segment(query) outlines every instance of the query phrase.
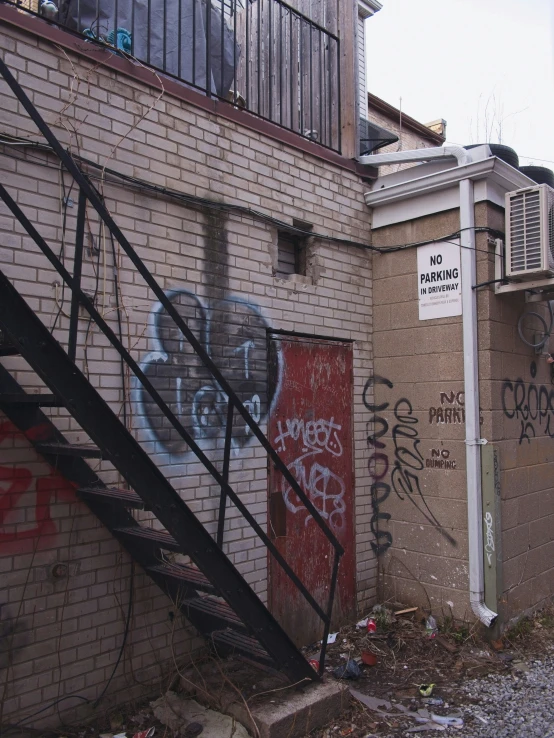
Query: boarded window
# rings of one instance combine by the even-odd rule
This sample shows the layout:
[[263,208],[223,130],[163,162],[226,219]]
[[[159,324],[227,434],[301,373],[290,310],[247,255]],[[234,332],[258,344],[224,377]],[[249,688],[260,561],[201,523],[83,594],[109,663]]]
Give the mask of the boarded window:
[[278,260],[276,272],[276,276],[285,277],[295,274],[305,274],[305,243],[306,239],[295,236],[286,232],[278,232]]

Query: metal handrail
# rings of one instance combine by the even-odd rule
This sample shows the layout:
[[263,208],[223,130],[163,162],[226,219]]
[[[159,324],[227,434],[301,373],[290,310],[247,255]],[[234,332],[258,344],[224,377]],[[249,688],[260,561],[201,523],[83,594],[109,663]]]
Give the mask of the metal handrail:
[[[139,366],[95,307],[93,302],[80,287],[80,265],[72,276],[1,183],[0,197],[60,275],[72,293],[72,315],[76,315],[79,305],[84,307],[172,425],[206,469],[220,486],[222,493],[232,501],[312,608],[324,622],[320,668],[322,674],[338,572],[338,565],[344,549],[311,501],[201,344],[192,332],[112,218],[101,197],[70,155],[62,146],[0,56],[0,73],[42,134],[62,164],[73,177],[80,189],[76,249],[83,246],[80,220],[84,218],[84,206],[88,200],[172,319],[211,374],[216,383],[227,396],[228,406],[225,452],[230,453],[228,438],[233,417],[230,408],[238,412],[267,453],[276,467],[294,491],[334,549],[334,557],[329,596],[325,612],[319,605],[235,492],[228,482],[228,459],[224,461],[224,472],[220,473],[176,417]],[[75,337],[70,335],[70,353],[75,354]],[[76,253],[75,263],[79,266],[81,257]],[[70,321],[76,332],[76,320]]]

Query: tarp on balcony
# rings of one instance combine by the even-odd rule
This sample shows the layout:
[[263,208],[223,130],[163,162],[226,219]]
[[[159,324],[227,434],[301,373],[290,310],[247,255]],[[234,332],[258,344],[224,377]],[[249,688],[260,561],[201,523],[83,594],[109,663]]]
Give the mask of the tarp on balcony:
[[[118,32],[121,46],[140,61],[176,76],[186,82],[208,91],[207,78],[211,93],[227,98],[235,75],[235,66],[239,61],[240,49],[219,8],[213,4],[207,21],[206,3],[201,0],[119,0],[115,2],[107,0],[61,0],[59,7],[59,23],[77,31],[104,40],[115,45]],[[129,46],[125,40],[125,30],[128,34]]]

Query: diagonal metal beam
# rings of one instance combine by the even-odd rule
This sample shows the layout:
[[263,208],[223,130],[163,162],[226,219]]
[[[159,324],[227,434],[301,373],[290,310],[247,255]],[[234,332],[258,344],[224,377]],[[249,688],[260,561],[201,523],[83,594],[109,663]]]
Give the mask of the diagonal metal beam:
[[340,556],[345,552],[343,548],[319,512],[281,459],[250,414],[238,398],[230,385],[185,322],[133,248],[113,219],[96,190],[90,183],[71,156],[63,147],[10,71],[4,61],[0,57],[0,72],[10,88],[67,170],[72,176],[152,291],[169,314],[221,388],[232,400],[234,405],[255,436],[294,491],[302,501],[315,522]]

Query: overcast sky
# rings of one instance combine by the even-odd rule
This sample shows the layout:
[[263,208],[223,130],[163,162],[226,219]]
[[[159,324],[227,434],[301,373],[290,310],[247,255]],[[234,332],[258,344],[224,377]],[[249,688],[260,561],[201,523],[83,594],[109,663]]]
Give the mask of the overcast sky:
[[520,157],[520,164],[535,164],[554,168],[554,0],[381,0],[384,8],[367,21],[368,86],[371,92],[397,107],[401,97],[403,112],[424,123],[440,118],[447,120],[447,142],[461,144],[499,141],[516,149]]

